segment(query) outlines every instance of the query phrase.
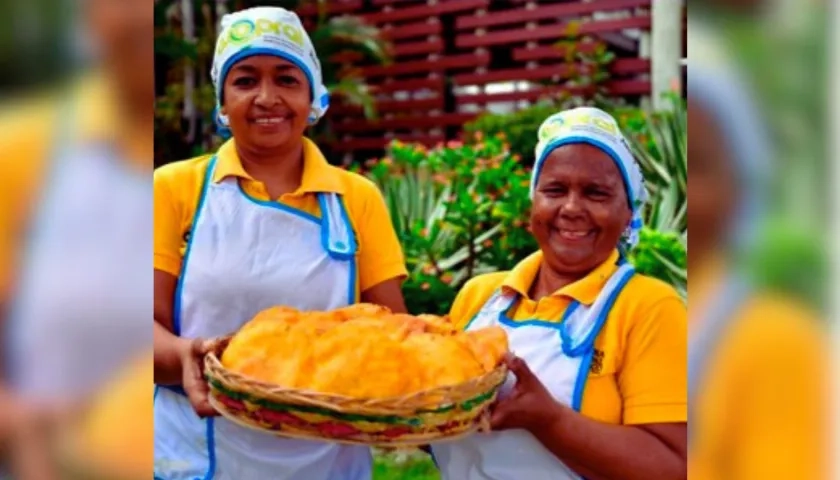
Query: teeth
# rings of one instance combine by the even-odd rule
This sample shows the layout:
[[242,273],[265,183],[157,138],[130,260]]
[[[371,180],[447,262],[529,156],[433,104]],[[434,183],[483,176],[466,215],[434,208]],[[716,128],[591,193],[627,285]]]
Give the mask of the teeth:
[[278,124],[282,122],[284,118],[266,118],[256,119],[255,123],[260,124],[268,125],[269,124]]
[[575,239],[582,238],[588,235],[589,231],[573,231],[561,230],[560,232],[561,236]]

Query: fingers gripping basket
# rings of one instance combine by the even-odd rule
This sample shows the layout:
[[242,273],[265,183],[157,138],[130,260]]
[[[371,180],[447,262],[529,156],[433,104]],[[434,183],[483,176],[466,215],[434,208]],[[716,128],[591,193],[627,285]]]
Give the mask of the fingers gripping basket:
[[331,441],[342,443],[388,446],[410,446],[426,444],[433,441],[450,440],[477,430],[489,428],[488,407],[494,401],[508,370],[502,365],[485,375],[461,384],[433,389],[402,397],[382,399],[358,399],[285,388],[255,380],[225,369],[219,360],[228,342],[224,341],[205,357],[205,372],[210,388],[210,402],[224,417],[243,426],[287,437]]

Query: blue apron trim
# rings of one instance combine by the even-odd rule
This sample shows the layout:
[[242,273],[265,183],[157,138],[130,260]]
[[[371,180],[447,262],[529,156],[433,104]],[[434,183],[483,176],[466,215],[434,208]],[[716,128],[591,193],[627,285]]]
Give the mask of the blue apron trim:
[[[176,285],[173,318],[173,332],[176,336],[180,336],[181,331],[180,326],[182,289],[187,270],[194,235],[190,233],[187,243],[180,274]],[[214,154],[209,163],[205,175],[199,200],[190,227],[192,233],[197,227],[199,218],[202,211],[208,188],[215,168],[217,158]]]
[[216,462],[215,451],[214,428],[214,418],[205,419],[206,427],[206,438],[208,453],[208,470],[204,476],[204,480],[212,480],[215,474]]
[[579,345],[573,346],[573,341],[569,335],[567,329],[568,325],[563,322],[561,329],[562,346],[565,354],[571,357],[576,357],[586,353],[588,349],[591,349],[597,336],[600,332],[606,320],[608,315],[620,293],[635,273],[635,269],[629,269],[615,286],[615,288],[599,313],[596,321],[596,325],[592,330],[587,338]]
[[573,410],[579,413],[582,405],[583,394],[588,378],[588,374],[594,354],[594,348],[590,348],[587,352],[583,360],[581,361],[576,379],[573,394],[572,406]]
[[[321,212],[321,241],[322,247],[333,259],[341,261],[348,261],[355,258],[357,247],[352,225],[347,214],[343,199],[339,196],[339,212],[334,212],[327,200],[327,196],[333,194],[319,193],[318,198],[319,205]],[[334,215],[339,215],[347,232],[346,244],[342,239],[335,241],[331,236],[331,230],[330,225]]]
[[237,186],[241,194],[247,199],[253,203],[261,206],[273,208],[284,211],[320,225],[321,220],[316,216],[304,211],[276,201],[256,199],[243,190],[241,185],[237,183]]

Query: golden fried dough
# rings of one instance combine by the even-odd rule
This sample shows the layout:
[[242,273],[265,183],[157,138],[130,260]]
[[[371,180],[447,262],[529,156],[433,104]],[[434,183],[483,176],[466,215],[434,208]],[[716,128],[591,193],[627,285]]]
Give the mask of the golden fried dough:
[[285,307],[274,307],[259,313],[233,337],[222,357],[225,368],[256,379],[285,387],[358,398],[383,398],[407,395],[443,386],[459,384],[487,373],[497,366],[508,347],[506,334],[502,328],[494,327],[464,333],[457,330],[445,316],[393,314],[387,308],[366,304],[360,304],[327,312],[301,312]]

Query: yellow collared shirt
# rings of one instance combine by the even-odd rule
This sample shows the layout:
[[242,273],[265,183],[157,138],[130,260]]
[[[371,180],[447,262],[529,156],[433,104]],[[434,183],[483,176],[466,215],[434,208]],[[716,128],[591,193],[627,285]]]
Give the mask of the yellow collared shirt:
[[[595,343],[595,353],[583,397],[581,413],[591,418],[611,424],[642,424],[687,421],[687,311],[684,303],[675,289],[658,280],[638,274],[633,276],[617,299]],[[529,256],[510,271],[481,275],[469,281],[457,296],[450,313],[452,321],[463,329],[498,288],[516,291],[521,298],[509,315],[514,322],[536,319],[558,323],[573,300],[586,304],[592,303],[617,267],[618,252],[614,251],[610,258],[585,277],[537,301],[530,299],[528,293],[543,260],[541,251]]]
[[[696,397],[692,398],[693,418],[691,454],[689,458],[689,477],[698,480],[729,478],[736,479],[827,479],[827,437],[829,358],[823,330],[814,313],[779,294],[756,292],[743,299],[703,364]],[[692,270],[692,329],[701,327],[702,315],[722,292],[718,291],[727,273],[726,263],[715,257]]]
[[[267,201],[272,200],[320,218],[317,192],[334,192],[343,196],[358,243],[357,262],[359,273],[359,291],[362,292],[386,280],[403,277],[407,274],[402,251],[383,198],[375,184],[360,175],[330,165],[314,143],[304,137],[304,165],[301,185],[298,190],[271,200],[264,185],[250,176],[243,168],[236,151],[234,140],[229,140],[218,149],[216,167],[211,181],[218,182],[230,176],[236,177],[246,194],[258,200]],[[186,236],[190,229],[211,154],[192,159],[171,163],[155,170],[154,179],[154,268],[178,276],[186,247]]]

